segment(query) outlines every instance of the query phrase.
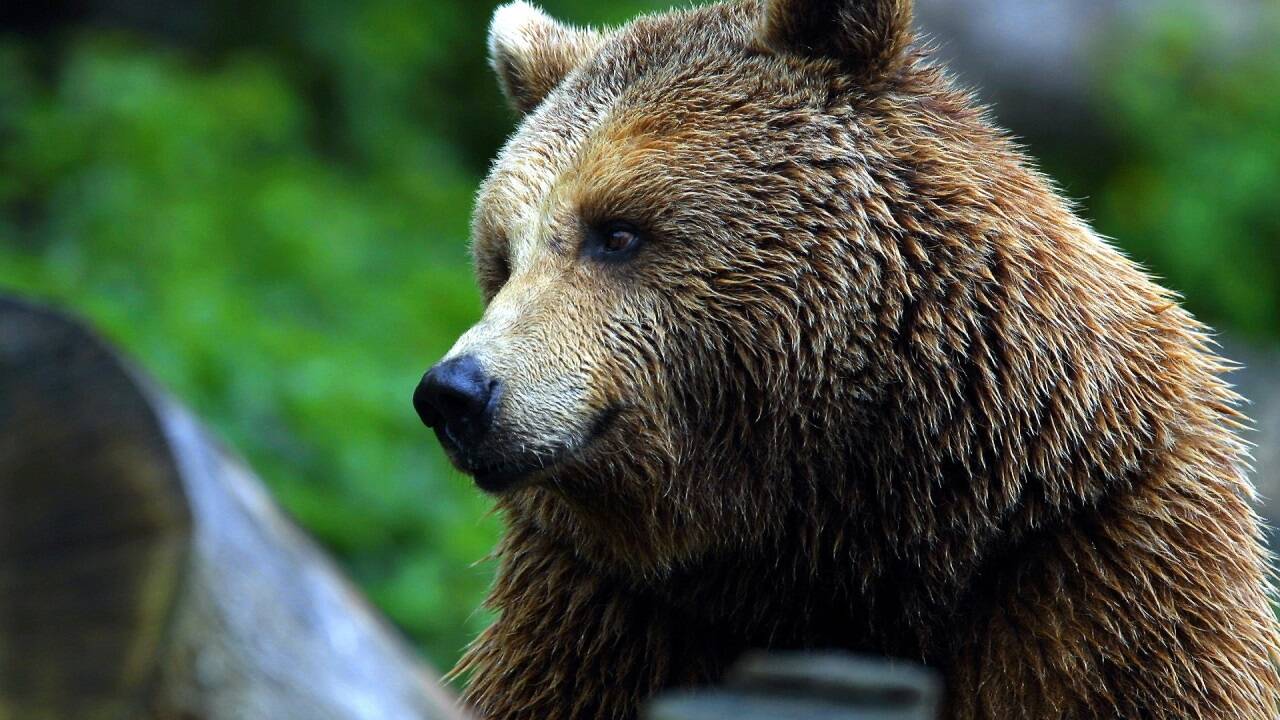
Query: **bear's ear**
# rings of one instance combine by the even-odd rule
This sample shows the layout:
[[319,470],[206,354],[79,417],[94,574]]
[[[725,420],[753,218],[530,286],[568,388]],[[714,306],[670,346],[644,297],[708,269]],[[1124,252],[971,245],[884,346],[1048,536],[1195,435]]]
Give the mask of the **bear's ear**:
[[782,53],[839,60],[850,72],[867,77],[875,77],[887,72],[904,53],[912,38],[912,0],[765,0],[758,39],[769,49]]
[[521,0],[516,0],[498,8],[495,12],[489,30],[488,44],[490,59],[507,99],[516,111],[524,115],[536,107],[548,93],[562,81],[564,77],[598,47],[601,36],[593,31],[574,28],[559,23],[535,7]]

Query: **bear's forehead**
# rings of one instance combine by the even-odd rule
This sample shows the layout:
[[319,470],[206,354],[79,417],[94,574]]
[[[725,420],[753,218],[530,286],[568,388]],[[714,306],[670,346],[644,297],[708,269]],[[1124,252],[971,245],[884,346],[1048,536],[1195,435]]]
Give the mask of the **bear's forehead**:
[[671,76],[687,76],[712,81],[724,62],[741,56],[753,39],[756,13],[752,3],[730,3],[675,11],[662,14],[640,17],[610,34],[595,55],[567,80],[566,87],[576,95],[615,95],[625,89],[632,89],[648,80],[650,85],[659,85]]
[[728,75],[741,63],[744,48],[750,43],[752,18],[744,4],[731,3],[642,17],[609,34],[597,52],[572,73],[524,121],[496,164],[498,169],[535,160],[552,161],[572,154],[588,137],[608,132],[617,126],[642,119],[650,128],[688,114],[692,109],[713,110],[715,106],[700,101],[731,90]]
[[556,212],[579,201],[584,194],[643,197],[627,190],[680,182],[694,164],[750,161],[759,164],[774,162],[790,151],[783,143],[758,144],[762,117],[780,106],[797,107],[821,102],[827,89],[796,75],[779,73],[772,59],[751,51],[758,9],[750,2],[702,7],[638,19],[609,36],[595,56],[578,68],[526,119],[498,157],[480,195],[476,224],[478,245],[490,234],[507,238],[515,245],[530,245],[535,230],[556,222]]

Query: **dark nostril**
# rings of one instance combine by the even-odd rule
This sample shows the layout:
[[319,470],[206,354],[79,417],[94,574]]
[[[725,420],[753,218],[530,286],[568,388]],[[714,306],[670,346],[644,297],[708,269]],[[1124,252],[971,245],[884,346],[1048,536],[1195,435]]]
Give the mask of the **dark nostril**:
[[486,429],[491,401],[497,384],[484,371],[478,360],[471,356],[460,356],[440,363],[428,371],[414,392],[413,401],[415,408],[426,425],[440,430],[449,424],[450,434],[456,437],[466,436],[474,438]]
[[427,378],[425,374],[423,378],[418,384],[413,394],[413,405],[420,418],[427,427],[433,427],[442,422],[435,409],[433,403],[428,400],[429,396]]
[[446,386],[440,387],[433,400],[436,411],[446,422],[469,420],[479,415],[483,412],[485,398],[481,397],[479,387],[468,384],[461,386]]

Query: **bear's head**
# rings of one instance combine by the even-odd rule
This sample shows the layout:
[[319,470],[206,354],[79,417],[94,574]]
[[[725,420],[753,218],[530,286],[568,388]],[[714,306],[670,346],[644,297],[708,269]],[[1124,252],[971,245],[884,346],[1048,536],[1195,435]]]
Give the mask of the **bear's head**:
[[[1075,222],[978,108],[913,46],[910,0],[745,0],[640,18],[613,32],[571,28],[518,1],[498,9],[489,32],[492,64],[521,122],[479,192],[473,226],[475,265],[486,306],[483,317],[423,379],[414,401],[455,462],[498,498],[511,519],[562,540],[588,559],[652,576],[707,556],[771,544],[792,525],[787,515],[838,495],[846,508],[874,490],[864,486],[975,463],[974,417],[958,415],[957,405],[992,409],[990,383],[957,365],[997,351],[983,342],[995,307],[1020,281],[1016,249],[995,236]],[[903,498],[888,523],[914,523],[911,490],[880,487],[878,496]],[[1053,303],[1052,277],[1032,284]],[[991,502],[1016,502],[1003,488]]]

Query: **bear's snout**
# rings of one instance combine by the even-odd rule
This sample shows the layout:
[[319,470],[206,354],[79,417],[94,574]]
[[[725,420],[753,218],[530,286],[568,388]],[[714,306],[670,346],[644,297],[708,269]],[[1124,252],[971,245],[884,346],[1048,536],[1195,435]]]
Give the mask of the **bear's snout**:
[[414,392],[413,404],[423,422],[435,430],[442,442],[464,453],[472,451],[487,432],[492,422],[497,398],[499,394],[499,382],[488,374],[477,359],[470,354],[441,361],[426,373]]

